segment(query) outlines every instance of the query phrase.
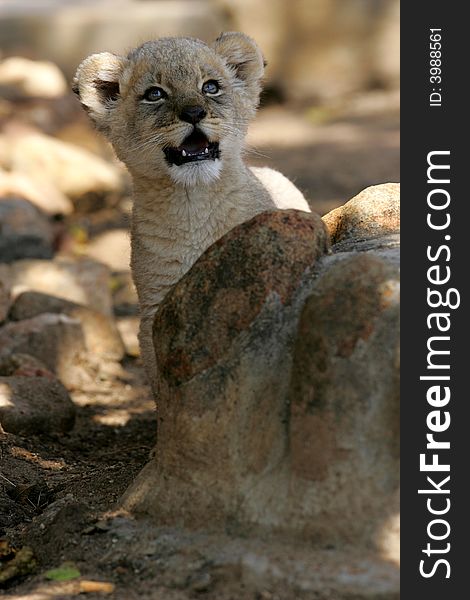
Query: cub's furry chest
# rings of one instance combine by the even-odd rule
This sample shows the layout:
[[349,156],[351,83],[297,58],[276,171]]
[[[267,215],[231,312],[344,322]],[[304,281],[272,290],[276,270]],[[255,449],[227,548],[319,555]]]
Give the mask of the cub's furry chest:
[[244,216],[229,202],[221,202],[221,198],[211,198],[208,194],[190,199],[184,194],[177,199],[172,198],[173,202],[164,204],[147,202],[142,198],[136,198],[133,213],[131,244],[131,263],[135,282],[141,303],[148,307],[158,305],[170,287],[181,278],[204,251],[232,227],[244,220]]

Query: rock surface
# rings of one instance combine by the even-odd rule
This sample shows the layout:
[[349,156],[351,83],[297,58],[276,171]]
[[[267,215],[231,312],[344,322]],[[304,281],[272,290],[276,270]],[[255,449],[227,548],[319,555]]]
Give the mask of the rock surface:
[[51,379],[55,379],[55,376],[51,370],[39,359],[28,354],[16,353],[6,354],[0,360],[0,375],[7,376],[47,377]]
[[312,544],[304,545],[287,540],[257,539],[252,536],[240,538],[226,534],[191,533],[182,529],[157,527],[145,521],[118,516],[100,523],[100,536],[94,536],[94,544],[101,542],[108,550],[106,558],[114,564],[122,564],[130,555],[135,556],[140,568],[157,574],[158,585],[166,585],[159,596],[151,593],[144,600],[167,600],[174,597],[167,590],[181,589],[181,595],[175,596],[175,600],[186,600],[201,596],[217,600],[398,600],[399,573],[395,565],[366,551],[359,552],[352,547],[330,548],[316,548]]
[[[306,301],[300,320],[295,349],[289,396],[289,468],[291,472],[291,493],[288,499],[286,520],[299,531],[325,543],[346,542],[372,546],[393,535],[388,524],[398,512],[399,468],[399,273],[392,257],[378,256],[370,252],[346,256],[342,261],[330,256],[324,260],[313,294]],[[397,541],[388,539],[387,549]]]
[[0,424],[6,432],[22,435],[60,433],[64,433],[72,428],[75,420],[75,408],[65,388],[59,381],[47,377],[15,376],[0,377]]
[[7,197],[0,197],[0,262],[8,263],[18,259],[31,258],[53,258],[53,231],[46,216],[28,201],[21,198]]
[[332,233],[337,245],[349,239],[348,250],[326,255],[326,236],[319,217],[294,212],[265,213],[233,230],[209,249],[166,297],[154,319],[154,344],[159,367],[158,438],[155,456],[123,497],[124,508],[149,514],[159,523],[251,534],[268,531],[319,545],[350,546],[397,561],[398,469],[398,352],[399,281],[396,244],[386,245],[383,240],[397,230],[396,188],[386,186],[374,218],[371,213],[378,189],[371,188],[346,205],[345,216]]
[[276,311],[281,307],[291,305],[306,273],[311,270],[317,258],[326,252],[328,247],[327,236],[321,221],[316,215],[289,210],[264,213],[241,225],[213,245],[208,253],[191,268],[191,276],[182,280],[168,295],[168,301],[164,302],[157,313],[154,324],[157,359],[165,379],[176,385],[184,383],[203,371],[216,365],[231,349],[234,341],[247,330],[268,304]]

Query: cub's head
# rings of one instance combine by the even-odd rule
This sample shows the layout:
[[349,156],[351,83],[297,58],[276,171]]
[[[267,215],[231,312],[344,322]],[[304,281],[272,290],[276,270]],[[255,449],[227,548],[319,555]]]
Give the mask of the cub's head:
[[79,67],[75,76],[73,88],[91,119],[113,145],[118,156],[134,175],[155,178],[167,173],[174,182],[187,186],[208,183],[218,178],[225,162],[238,160],[248,124],[255,113],[259,101],[260,83],[264,70],[263,55],[253,40],[241,33],[224,33],[210,47],[199,40],[184,38],[164,38],[144,44],[123,57],[108,53],[95,54],[87,58]]

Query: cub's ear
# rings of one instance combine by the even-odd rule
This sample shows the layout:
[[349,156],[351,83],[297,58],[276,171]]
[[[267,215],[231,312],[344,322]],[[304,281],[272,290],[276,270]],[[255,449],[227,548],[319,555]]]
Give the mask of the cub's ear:
[[244,34],[236,32],[228,32],[221,34],[213,44],[213,48],[215,52],[224,58],[227,64],[235,73],[238,79],[244,82],[255,94],[259,94],[260,88],[260,81],[264,73],[265,62],[261,50],[253,39]]
[[82,62],[78,68],[72,83],[72,89],[78,96],[82,105],[99,129],[106,130],[109,125],[108,121],[120,92],[119,79],[127,62],[125,58],[106,52],[91,55]]

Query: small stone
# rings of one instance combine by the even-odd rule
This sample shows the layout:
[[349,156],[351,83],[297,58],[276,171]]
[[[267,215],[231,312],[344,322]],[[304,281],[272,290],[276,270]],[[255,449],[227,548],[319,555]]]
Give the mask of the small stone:
[[55,373],[65,386],[72,387],[78,385],[82,382],[83,372],[83,364],[86,359],[87,350],[80,322],[65,315],[45,313],[19,322],[9,322],[0,329],[0,359],[3,360],[10,355],[15,353],[28,354],[42,361],[48,369]]
[[17,321],[32,318],[44,313],[64,314],[80,322],[82,329],[86,347],[89,354],[112,360],[121,360],[124,355],[124,347],[121,337],[113,319],[109,316],[85,306],[56,297],[38,292],[31,291],[22,293],[18,296],[11,307],[10,318]]
[[93,238],[87,245],[85,251],[86,255],[107,265],[114,271],[124,271],[130,269],[130,238],[128,229],[114,229],[100,234]]
[[372,238],[385,236],[400,233],[400,184],[394,183],[389,183],[369,187],[343,205],[324,216],[323,220],[330,234],[333,245],[342,244],[332,249],[334,251],[341,251],[349,248],[356,242]]
[[13,172],[11,173],[0,170],[0,197],[16,197],[26,200],[48,215],[63,215],[70,214],[73,209],[73,205],[71,201],[50,182],[34,180],[27,175],[22,173]]
[[33,204],[21,198],[7,197],[0,197],[0,262],[9,263],[18,259],[31,258],[53,258],[53,232],[47,217],[40,212]]
[[64,142],[43,134],[29,131],[5,135],[0,146],[0,163],[6,170],[19,172],[27,175],[36,181],[50,183],[76,203],[80,204],[81,200],[86,201],[88,196],[103,198],[110,194],[119,193],[122,189],[122,173],[117,164],[110,163],[86,150]]
[[6,432],[22,435],[59,433],[63,433],[73,428],[75,417],[75,408],[65,388],[59,381],[41,377],[32,377],[15,376],[11,377],[0,377],[0,423]]
[[356,253],[341,260],[335,255],[326,258],[312,294],[306,301],[299,322],[289,396],[289,465],[292,472],[291,494],[287,503],[288,511],[285,518],[292,528],[326,543],[374,544],[374,536],[392,514],[398,513],[399,459],[399,271],[393,259],[368,253]]
[[132,278],[131,272],[127,270],[113,273],[112,278],[112,291],[114,310],[114,314],[120,316],[134,316],[139,313],[137,293]]
[[40,97],[51,98],[62,96],[68,92],[68,86],[64,76],[60,70],[54,63],[46,61],[34,61],[22,57],[14,56],[5,59],[0,62],[0,91],[2,96],[11,99],[15,100]]
[[110,286],[110,271],[106,266],[89,258],[81,257],[77,258],[60,256],[51,261],[39,260],[23,260],[14,262],[10,266],[10,278],[13,297],[22,292],[30,290],[41,292],[81,304],[108,315],[112,315],[112,304]]

